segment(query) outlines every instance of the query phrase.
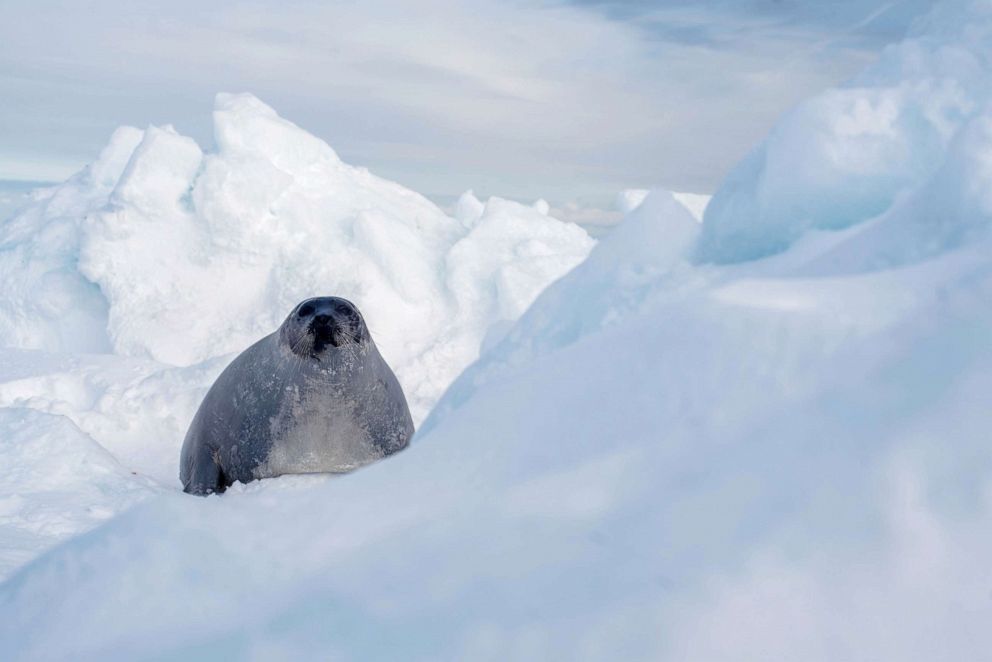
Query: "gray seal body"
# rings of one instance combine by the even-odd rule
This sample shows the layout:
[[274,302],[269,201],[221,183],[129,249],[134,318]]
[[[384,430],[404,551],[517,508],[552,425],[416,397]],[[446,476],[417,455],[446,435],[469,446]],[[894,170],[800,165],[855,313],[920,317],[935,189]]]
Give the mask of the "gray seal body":
[[356,306],[338,297],[320,297],[301,302],[278,329],[244,351],[225,369],[206,394],[186,434],[180,458],[180,476],[185,492],[202,495],[224,491],[230,484],[292,473],[347,472],[405,448],[415,429],[399,381],[379,353]]

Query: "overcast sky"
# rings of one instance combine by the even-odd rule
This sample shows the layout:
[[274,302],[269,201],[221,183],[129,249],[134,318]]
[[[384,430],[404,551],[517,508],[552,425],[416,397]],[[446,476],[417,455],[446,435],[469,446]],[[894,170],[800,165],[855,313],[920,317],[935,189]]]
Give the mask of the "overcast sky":
[[116,125],[171,124],[209,149],[212,144],[210,112],[216,91],[251,91],[289,119],[326,140],[347,160],[441,200],[473,187],[479,194],[593,203],[609,199],[621,188],[658,186],[707,193],[783,111],[809,94],[854,75],[931,3],[926,0],[697,0],[538,2],[473,0],[298,2],[211,1],[121,2],[2,0],[0,18],[0,179],[58,180],[94,158]]

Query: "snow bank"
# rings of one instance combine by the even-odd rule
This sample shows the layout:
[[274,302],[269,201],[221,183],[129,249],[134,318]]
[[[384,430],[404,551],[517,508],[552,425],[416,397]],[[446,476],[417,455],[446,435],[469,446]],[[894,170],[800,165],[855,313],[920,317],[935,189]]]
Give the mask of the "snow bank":
[[707,209],[704,235],[697,259],[724,263],[751,259],[785,250],[808,229],[840,229],[864,222],[887,211],[898,197],[934,178],[951,149],[966,124],[987,111],[992,85],[987,66],[992,49],[987,23],[989,7],[983,0],[967,1],[939,3],[929,17],[917,25],[911,38],[884,51],[878,62],[845,86],[827,91],[799,105],[774,128],[768,138],[732,172]]
[[[992,412],[986,402],[992,383],[992,241],[988,231],[987,109],[976,104],[947,126],[946,144],[925,131],[889,131],[908,159],[888,159],[890,142],[875,143],[884,158],[863,160],[864,187],[845,196],[858,150],[874,143],[824,131],[788,117],[759,151],[769,164],[784,156],[782,134],[837,157],[829,178],[798,163],[771,174],[748,161],[716,196],[702,226],[670,194],[652,192],[572,271],[545,290],[512,328],[495,333],[484,356],[456,380],[421,428],[417,443],[392,459],[339,478],[286,477],[234,488],[224,495],[200,500],[166,492],[44,555],[0,586],[0,639],[7,659],[286,657],[448,659],[900,659],[981,659],[991,647],[988,555],[992,550]],[[949,3],[938,8],[926,29],[886,55],[891,74],[820,97],[895,103],[894,117],[914,115],[925,98],[912,92],[920,70],[949,71],[952,60],[978,84],[992,80],[982,49],[992,29],[992,13],[985,4]],[[452,319],[469,330],[512,309],[528,272],[501,273],[481,245],[500,244],[526,210],[464,198],[456,223],[480,245],[451,243],[437,277],[492,285],[486,293],[450,285],[452,308],[489,312]],[[901,70],[907,82],[904,97],[888,95]],[[925,173],[913,170],[922,153],[937,155]],[[134,385],[136,397],[172,387]],[[99,384],[106,369],[93,366],[87,384]],[[527,261],[543,255],[515,244]]]
[[[169,127],[119,130],[96,162],[39,203],[0,228],[0,269],[10,290],[0,311],[0,329],[9,346],[64,351],[111,352],[186,366],[240,350],[278,326],[295,303],[308,296],[331,293],[353,299],[365,313],[378,344],[408,391],[416,418],[421,418],[451,380],[476,356],[489,325],[514,320],[544,286],[581,261],[593,243],[584,232],[529,208],[494,199],[469,222],[453,220],[420,195],[342,162],[328,145],[287,121],[251,95],[218,95],[214,115],[217,153],[204,154],[196,143]],[[485,252],[488,266],[480,271],[462,267],[460,256]],[[494,290],[487,285],[492,278],[506,284]]]

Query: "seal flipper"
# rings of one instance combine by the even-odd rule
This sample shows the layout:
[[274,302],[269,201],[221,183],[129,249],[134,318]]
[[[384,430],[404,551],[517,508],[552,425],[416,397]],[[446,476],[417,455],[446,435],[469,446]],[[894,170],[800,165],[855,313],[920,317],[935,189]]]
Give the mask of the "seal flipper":
[[216,454],[208,448],[205,444],[201,444],[197,451],[186,456],[186,464],[183,473],[184,492],[195,495],[204,496],[214,493],[223,493],[229,483],[216,459]]

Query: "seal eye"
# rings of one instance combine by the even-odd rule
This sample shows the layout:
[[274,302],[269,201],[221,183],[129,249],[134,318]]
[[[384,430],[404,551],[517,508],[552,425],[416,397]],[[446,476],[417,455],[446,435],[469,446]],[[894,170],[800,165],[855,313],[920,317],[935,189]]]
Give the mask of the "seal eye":
[[314,312],[314,306],[311,304],[306,304],[300,308],[298,312],[299,317],[304,318],[302,317],[307,317]]
[[335,306],[335,312],[342,315],[349,315],[352,311],[350,306],[344,303],[340,303]]

